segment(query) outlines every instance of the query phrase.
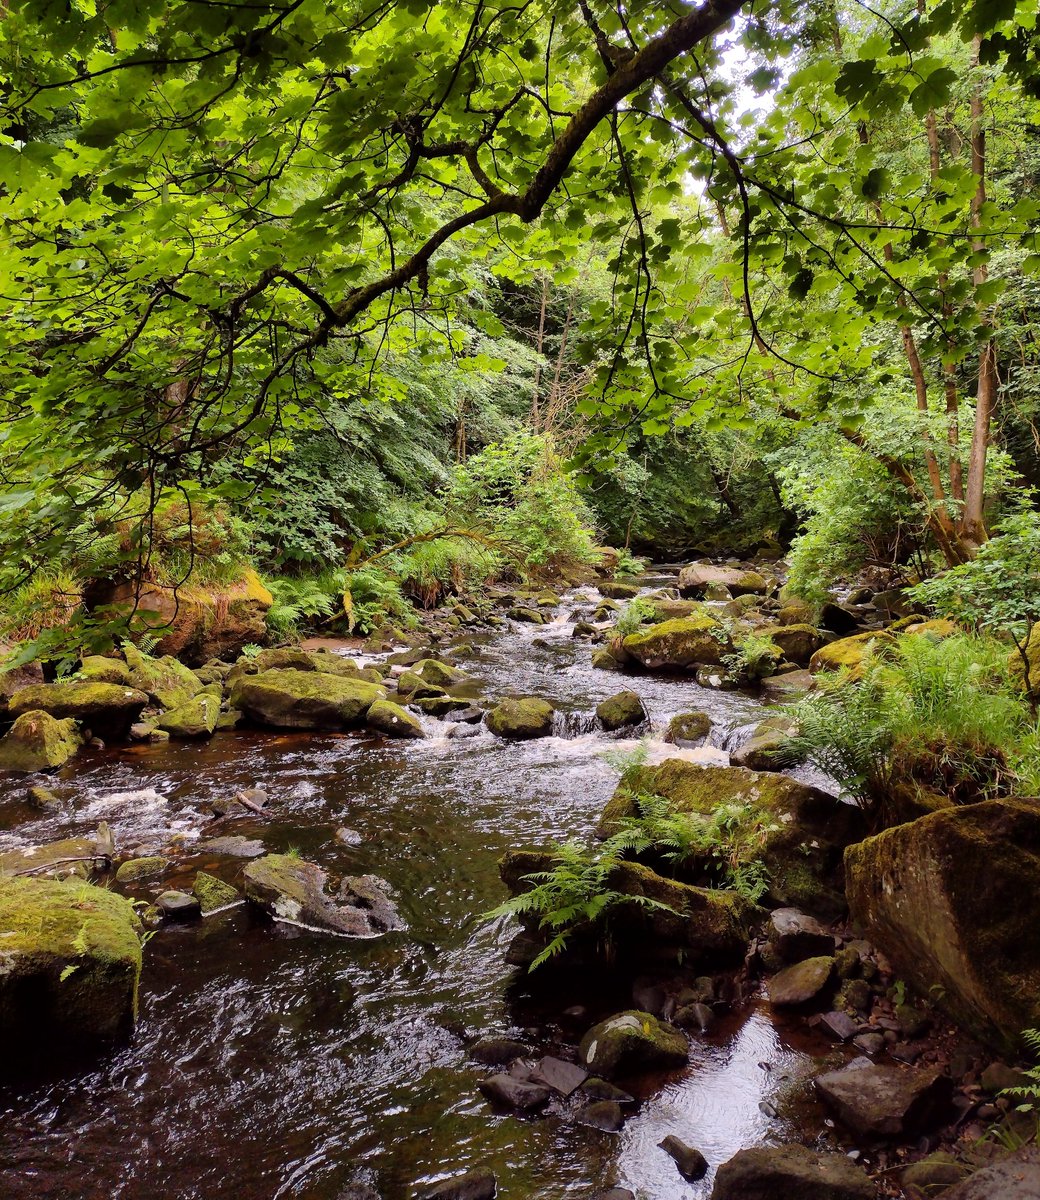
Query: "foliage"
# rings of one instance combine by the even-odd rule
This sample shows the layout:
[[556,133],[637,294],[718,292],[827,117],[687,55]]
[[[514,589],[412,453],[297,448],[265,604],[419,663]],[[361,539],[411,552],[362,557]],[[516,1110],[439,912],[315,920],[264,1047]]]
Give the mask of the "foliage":
[[[1001,1095],[1019,1103],[1015,1106],[1019,1112],[1031,1114],[1037,1120],[1037,1131],[1036,1138],[1040,1141],[1040,1062],[1024,1071],[1028,1082],[1003,1090]],[[1031,1029],[1022,1031],[1022,1040],[1031,1052],[1034,1058],[1040,1060],[1040,1030]]]
[[943,793],[955,802],[980,799],[1005,793],[1013,783],[1012,761],[1017,751],[1025,750],[1032,726],[1030,715],[1010,680],[1004,647],[991,638],[961,635],[938,639],[922,634],[901,637],[894,647],[868,655],[858,681],[845,671],[787,710],[798,726],[791,738],[791,751],[812,760],[873,816],[879,827],[889,822],[893,790],[897,786]]
[[616,615],[612,631],[615,638],[623,638],[639,631],[643,624],[653,619],[656,611],[653,603],[648,597],[636,597],[624,605]]
[[274,602],[266,615],[266,623],[269,636],[274,640],[285,640],[297,637],[302,625],[315,619],[329,617],[335,610],[335,599],[316,579],[307,577],[295,578],[285,576],[273,580],[270,587]]
[[749,681],[758,681],[773,673],[783,657],[782,651],[768,636],[752,631],[735,634],[734,641],[734,652],[722,656],[723,664],[729,672],[737,678]]
[[619,552],[615,570],[616,575],[624,577],[631,577],[638,576],[645,572],[648,565],[647,561],[634,555],[626,548],[622,548]]

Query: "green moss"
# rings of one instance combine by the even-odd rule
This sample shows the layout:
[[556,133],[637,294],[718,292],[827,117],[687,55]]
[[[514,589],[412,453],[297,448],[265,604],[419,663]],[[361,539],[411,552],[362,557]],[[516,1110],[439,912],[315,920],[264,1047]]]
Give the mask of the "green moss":
[[166,709],[178,708],[196,696],[202,687],[202,683],[190,669],[169,655],[157,659],[145,654],[132,644],[127,644],[124,650],[131,676],[133,686],[146,693],[153,702]]
[[71,680],[46,684],[35,684],[17,691],[10,699],[9,708],[14,716],[31,711],[43,711],[57,718],[69,718],[94,723],[99,717],[129,720],[131,714],[137,715],[148,702],[148,695],[135,689],[108,683]]
[[240,902],[241,896],[237,889],[219,878],[208,873],[200,871],[196,876],[192,890],[199,903],[203,916]]
[[388,700],[378,700],[369,708],[365,723],[371,728],[392,737],[419,739],[425,736],[421,725],[414,715],[407,712],[403,707]]
[[131,675],[128,666],[122,659],[96,655],[92,655],[83,659],[75,678],[96,682],[104,682],[116,684],[123,686],[131,686]]
[[186,703],[164,713],[158,721],[158,728],[164,730],[172,737],[186,739],[206,738],[213,733],[220,714],[220,698],[207,690]]
[[886,632],[869,632],[838,640],[820,648],[812,656],[809,663],[809,670],[815,674],[824,671],[848,670],[854,678],[860,673],[864,659],[873,646],[875,653],[894,644],[894,638]]
[[686,617],[666,620],[625,637],[621,645],[630,656],[647,668],[686,668],[699,665],[718,665],[729,648],[723,626],[706,612]]
[[69,719],[58,720],[44,712],[30,711],[22,714],[0,741],[0,771],[30,773],[60,767],[75,755],[81,743],[75,720]]
[[554,706],[546,701],[535,697],[506,698],[489,712],[486,718],[487,727],[496,736],[510,740],[525,740],[547,736],[552,732]]
[[665,741],[673,744],[692,743],[702,743],[712,730],[712,719],[705,713],[701,712],[679,713],[671,718],[664,737]]
[[255,722],[280,728],[342,729],[360,725],[372,704],[387,697],[382,686],[363,680],[316,672],[284,669],[266,671],[254,676],[243,676],[235,681],[230,698],[231,706],[240,710]]
[[601,701],[596,708],[596,715],[606,731],[614,731],[639,724],[646,720],[646,712],[637,693],[630,691],[625,691]]
[[128,884],[160,875],[170,866],[169,861],[166,857],[156,855],[127,860],[120,865],[116,872],[115,878],[117,883]]

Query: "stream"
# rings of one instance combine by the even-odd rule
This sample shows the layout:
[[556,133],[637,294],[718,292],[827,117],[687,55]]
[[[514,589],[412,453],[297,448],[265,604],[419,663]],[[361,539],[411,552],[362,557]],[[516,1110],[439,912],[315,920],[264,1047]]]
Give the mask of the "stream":
[[[10,1199],[54,1197],[168,1200],[337,1200],[353,1182],[370,1184],[384,1200],[405,1200],[414,1184],[485,1166],[495,1171],[503,1200],[592,1196],[601,1188],[624,1185],[646,1200],[705,1200],[716,1166],[743,1147],[799,1134],[771,1110],[769,1099],[813,1072],[825,1048],[796,1022],[787,1028],[760,1004],[722,1021],[710,1036],[694,1041],[687,1071],[647,1082],[641,1105],[618,1135],[576,1125],[561,1105],[532,1120],[494,1112],[476,1090],[486,1070],[467,1059],[466,1044],[477,1033],[510,1033],[547,1052],[574,1041],[592,1022],[632,1004],[627,980],[576,978],[550,993],[503,961],[514,926],[478,918],[505,897],[496,862],[507,849],[587,836],[617,780],[603,752],[637,744],[581,731],[582,721],[561,719],[559,736],[526,743],[445,736],[449,723],[423,719],[431,735],[425,741],[390,741],[367,735],[222,733],[208,741],[129,746],[83,755],[52,784],[65,803],[59,815],[33,813],[23,802],[25,783],[0,784],[0,849],[86,833],[107,819],[121,852],[181,843],[177,879],[186,886],[201,867],[234,883],[244,861],[218,856],[201,843],[221,833],[260,839],[267,851],[295,850],[333,872],[372,873],[388,880],[408,929],[371,941],[352,941],[269,923],[241,906],[192,925],[165,925],[146,946],[139,1025],[132,1041],[97,1061],[0,1087],[0,1195]],[[658,738],[672,715],[692,708],[708,712],[716,723],[715,745],[762,713],[761,703],[746,694],[705,690],[690,680],[592,670],[589,642],[570,638],[573,612],[594,609],[599,593],[586,587],[566,595],[554,622],[465,635],[476,655],[460,662],[485,696],[541,694],[565,713],[588,714],[600,700],[626,687],[639,692]],[[264,815],[212,822],[207,802],[261,782],[273,798]],[[686,1184],[657,1143],[671,1132],[700,1148],[713,1168],[705,1180]],[[793,1107],[814,1135],[823,1125],[809,1100]],[[644,577],[645,587],[674,586],[674,571]],[[577,1029],[564,1012],[577,1003],[588,1010]]]

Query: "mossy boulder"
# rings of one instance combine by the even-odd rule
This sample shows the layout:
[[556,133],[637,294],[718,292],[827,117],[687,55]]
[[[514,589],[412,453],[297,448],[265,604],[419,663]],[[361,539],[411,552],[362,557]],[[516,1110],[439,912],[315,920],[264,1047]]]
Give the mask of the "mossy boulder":
[[202,739],[212,735],[220,715],[221,700],[211,693],[205,691],[186,703],[164,713],[158,720],[158,727],[174,738],[187,739]]
[[736,814],[729,837],[730,849],[748,861],[761,860],[769,876],[769,896],[779,905],[792,905],[815,914],[832,915],[844,909],[843,853],[846,846],[862,837],[866,827],[860,810],[825,793],[782,774],[756,772],[738,767],[703,766],[680,759],[670,759],[654,767],[635,767],[626,772],[604,811],[598,830],[603,837],[615,831],[618,819],[638,815],[640,794],[665,797],[676,812],[696,813],[707,818],[723,805]]
[[809,623],[770,625],[759,631],[761,635],[769,638],[781,651],[785,659],[800,666],[807,666],[813,655],[827,643],[828,637]]
[[58,719],[43,711],[28,711],[19,716],[11,728],[0,740],[0,771],[27,773],[59,768],[75,755],[81,744],[81,739],[76,722],[71,719]]
[[800,756],[791,746],[791,739],[796,727],[793,721],[782,716],[772,716],[761,722],[754,729],[751,738],[731,754],[731,763],[735,766],[745,767],[755,771],[778,771],[794,765],[800,761]]
[[851,915],[889,960],[897,974],[979,1038],[1001,1049],[1015,1050],[1021,1030],[1040,1027],[1040,943],[1036,936],[1040,915],[1040,800],[1006,799],[944,809],[850,846],[846,853],[847,890]]
[[89,681],[110,683],[126,686],[132,686],[130,670],[124,659],[98,655],[84,657],[76,674],[76,678]]
[[386,698],[385,688],[367,681],[323,673],[286,669],[272,669],[253,676],[243,676],[234,683],[229,703],[257,724],[277,728],[333,730],[353,728],[362,724],[373,703]]
[[547,701],[536,697],[504,698],[485,717],[487,727],[495,736],[508,740],[528,740],[549,736],[553,727],[554,707]]
[[819,1152],[800,1145],[756,1147],[739,1151],[735,1156],[719,1167],[710,1200],[875,1200],[877,1189],[863,1168],[852,1162],[846,1154],[835,1152]]
[[369,938],[402,927],[401,921],[380,880],[372,876],[344,877],[336,893],[327,893],[328,874],[317,865],[292,855],[268,854],[249,863],[243,871],[244,891],[247,898],[275,919],[352,937]]
[[602,670],[617,671],[620,666],[618,659],[610,650],[604,647],[593,651],[591,658],[591,666],[595,669]]
[[601,594],[610,599],[624,601],[633,599],[638,596],[640,589],[636,584],[620,581],[603,581],[598,586]]
[[579,1061],[593,1074],[603,1079],[660,1069],[685,1067],[688,1057],[688,1043],[684,1034],[677,1028],[645,1012],[630,1010],[615,1015],[599,1023],[587,1032],[579,1045]]
[[132,884],[140,881],[154,878],[163,874],[170,865],[170,860],[163,856],[153,855],[126,860],[120,864],[115,875],[116,882],[122,884]]
[[196,875],[192,891],[199,903],[201,914],[205,916],[240,903],[243,898],[234,886],[207,872],[199,871]]
[[158,659],[146,654],[133,645],[127,645],[125,652],[133,686],[146,694],[153,703],[165,709],[175,709],[185,704],[201,691],[203,684],[193,672],[178,660],[168,655]]
[[628,655],[647,669],[683,670],[705,665],[719,665],[723,657],[731,648],[723,626],[713,617],[705,612],[688,617],[666,620],[629,635],[623,639],[622,646]]
[[104,869],[110,864],[114,851],[114,842],[107,824],[101,823],[93,836],[74,837],[0,852],[0,876],[45,875],[64,878],[73,875],[85,878],[95,869]]
[[144,691],[115,684],[73,680],[33,685],[17,692],[10,698],[9,711],[15,718],[27,712],[42,711],[57,719],[71,718],[80,722],[100,737],[112,739],[124,737],[150,699]]
[[356,678],[360,676],[362,670],[355,660],[329,650],[306,650],[290,647],[264,649],[242,665],[254,667],[256,672],[277,669],[308,671]]
[[366,719],[367,726],[390,737],[401,738],[420,739],[425,736],[422,726],[417,718],[399,705],[389,700],[378,700],[369,708]]
[[76,1045],[110,1039],[130,1030],[136,1018],[138,987],[142,958],[139,922],[130,903],[113,892],[77,881],[58,881],[30,878],[1,878],[0,887],[0,1028],[7,1051],[35,1055],[56,1043]]
[[647,715],[640,698],[637,693],[629,690],[621,692],[602,701],[596,707],[596,716],[603,728],[609,732],[640,725],[647,720]]
[[677,714],[671,718],[664,735],[664,741],[683,748],[698,747],[705,743],[712,728],[712,720],[706,713],[697,711]]
[[699,597],[704,595],[710,586],[720,586],[726,588],[732,597],[748,594],[765,595],[770,589],[769,581],[759,572],[748,569],[718,566],[708,563],[695,563],[683,568],[679,574],[678,583],[679,593],[685,597]]
[[886,632],[866,632],[837,640],[821,647],[810,657],[808,670],[814,674],[826,671],[847,670],[854,679],[861,674],[864,660],[869,653],[882,653],[893,645],[895,640],[893,636]]
[[414,669],[416,674],[428,683],[446,689],[466,678],[465,673],[458,669],[432,658],[427,658],[416,664]]

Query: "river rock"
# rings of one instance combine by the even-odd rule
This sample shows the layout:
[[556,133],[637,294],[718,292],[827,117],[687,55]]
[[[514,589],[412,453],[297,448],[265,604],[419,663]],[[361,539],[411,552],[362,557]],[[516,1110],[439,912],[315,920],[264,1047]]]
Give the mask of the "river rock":
[[549,736],[552,732],[554,708],[549,702],[535,697],[504,698],[485,717],[488,729],[496,736],[508,740],[527,740]]
[[489,1066],[499,1066],[506,1065],[526,1056],[529,1052],[529,1046],[510,1038],[489,1036],[481,1038],[470,1047],[469,1054],[474,1060]]
[[575,1120],[580,1124],[606,1132],[613,1133],[619,1132],[623,1127],[625,1119],[624,1113],[621,1107],[617,1102],[608,1100],[591,1101],[579,1108],[575,1115]]
[[734,597],[746,594],[765,595],[769,590],[769,582],[759,573],[752,570],[718,566],[708,563],[695,563],[682,568],[678,578],[678,588],[682,596],[697,598],[703,596],[708,588],[714,585],[724,587]]
[[836,1041],[841,1042],[848,1042],[856,1036],[860,1027],[858,1023],[851,1018],[844,1012],[835,1010],[821,1015],[816,1022],[816,1027]]
[[1040,921],[1040,800],[1006,799],[948,808],[886,831],[849,848],[847,855],[848,897],[852,916],[889,960],[897,974],[979,1038],[998,1047],[1015,1050],[1021,1030],[1040,1026],[1040,940],[1034,935]]
[[544,1107],[549,1102],[550,1090],[546,1087],[507,1073],[500,1073],[480,1082],[479,1089],[486,1098],[497,1104],[524,1112],[534,1111]]
[[597,1193],[593,1200],[636,1200],[635,1194],[628,1189],[622,1188],[612,1188],[603,1192]]
[[1013,1153],[999,1162],[974,1173],[968,1179],[941,1193],[942,1200],[1040,1200],[1040,1151],[1033,1145]]
[[95,869],[102,869],[108,866],[114,853],[114,845],[108,826],[102,823],[94,835],[67,839],[0,852],[0,876],[65,876],[77,874],[84,875]]
[[689,617],[663,621],[628,635],[622,640],[622,647],[626,654],[646,669],[689,670],[704,665],[720,665],[724,654],[730,651],[728,635],[724,626],[706,611]]
[[345,877],[336,896],[326,895],[327,873],[317,865],[291,855],[269,854],[248,864],[243,873],[245,896],[274,918],[349,936],[366,938],[402,928],[402,923],[380,880],[372,876]]
[[32,685],[15,692],[9,701],[9,711],[15,717],[35,711],[42,711],[57,719],[71,718],[89,727],[92,732],[104,738],[115,739],[123,738],[148,701],[148,696],[142,691],[113,684],[73,680]]
[[461,1176],[420,1187],[415,1193],[415,1200],[494,1200],[497,1188],[495,1175],[488,1170],[473,1170]]
[[131,643],[125,647],[125,655],[133,687],[147,694],[152,703],[164,709],[175,709],[186,704],[202,690],[203,684],[191,670],[171,655],[156,658],[144,653]]
[[636,584],[619,581],[603,581],[598,586],[599,593],[609,599],[617,601],[625,601],[634,599],[638,596],[640,589]]
[[126,860],[120,864],[115,874],[116,882],[122,884],[132,884],[161,875],[170,865],[169,859],[160,855],[153,855]]
[[633,767],[624,775],[603,814],[597,831],[604,837],[615,831],[618,818],[637,816],[639,794],[664,796],[676,812],[690,812],[709,816],[722,804],[747,813],[747,819],[762,828],[755,836],[756,851],[769,874],[769,893],[776,903],[795,906],[814,914],[831,915],[845,910],[843,855],[846,846],[862,837],[866,825],[861,811],[817,789],[780,774],[753,772],[743,768],[704,766],[679,759],[669,759],[654,767]]
[[131,672],[126,662],[121,658],[98,655],[88,655],[83,658],[74,678],[96,682],[112,683],[126,687],[132,686]]
[[77,1044],[94,1042],[130,1031],[136,1018],[138,985],[142,959],[139,922],[130,903],[111,891],[78,881],[58,881],[29,878],[0,878],[0,924],[3,968],[0,972],[0,1026],[7,1054],[24,1052],[35,1056],[51,1047],[55,1041]]
[[708,1164],[703,1154],[697,1149],[688,1145],[675,1135],[668,1135],[659,1143],[659,1147],[665,1151],[675,1162],[680,1175],[689,1182],[694,1182],[704,1177],[708,1169]]
[[27,774],[59,768],[76,754],[82,742],[76,722],[72,718],[58,719],[43,711],[27,711],[20,715],[9,730],[0,740],[0,771]]
[[688,1043],[681,1031],[646,1012],[628,1010],[599,1023],[586,1033],[579,1046],[579,1059],[590,1071],[607,1078],[657,1069],[677,1068],[686,1065],[688,1054]]
[[763,636],[767,637],[780,648],[785,659],[802,667],[807,667],[814,653],[830,641],[828,635],[811,625],[804,623],[774,625],[764,627],[758,632]]
[[274,669],[298,670],[354,678],[360,677],[361,669],[355,660],[329,650],[305,650],[295,646],[264,649],[251,660],[240,660],[241,664],[251,668],[258,673]]
[[371,728],[388,736],[397,738],[420,739],[425,736],[422,726],[416,717],[397,704],[389,700],[376,700],[369,709],[366,718],[366,724]]
[[160,894],[155,901],[155,905],[162,914],[171,921],[192,921],[201,915],[201,907],[199,899],[193,895],[178,889],[168,889]]
[[231,835],[208,839],[199,843],[199,851],[234,857],[248,858],[259,857],[265,853],[265,847],[261,840],[247,838],[241,835]]
[[895,642],[894,636],[884,632],[866,632],[832,642],[818,649],[812,656],[809,662],[809,670],[813,675],[825,672],[847,671],[853,679],[858,678],[862,671],[864,661],[868,654],[882,653]]
[[774,910],[770,915],[766,933],[769,943],[783,962],[790,964],[799,962],[805,959],[834,954],[835,943],[834,936],[814,918],[794,908],[787,907]]
[[625,728],[639,725],[646,721],[647,715],[639,695],[632,691],[623,691],[600,702],[596,708],[596,717],[606,731],[612,732]]
[[589,1076],[587,1071],[576,1064],[551,1056],[544,1056],[533,1068],[530,1075],[532,1081],[545,1086],[567,1098],[584,1085]]
[[663,738],[665,742],[684,748],[696,748],[704,745],[712,727],[711,718],[704,712],[689,712],[677,714],[671,718]]
[[843,1200],[875,1200],[876,1188],[866,1172],[844,1154],[829,1152],[820,1153],[800,1145],[746,1148],[718,1168],[710,1200]]
[[796,728],[794,721],[784,717],[772,716],[762,721],[756,726],[747,742],[731,753],[731,765],[758,771],[779,771],[796,764],[800,757],[791,747],[791,738]]
[[205,916],[240,903],[242,898],[237,889],[230,884],[204,871],[198,871],[191,889],[199,903],[201,914]]
[[852,1132],[860,1136],[896,1137],[911,1134],[926,1128],[945,1115],[951,1091],[951,1081],[938,1069],[906,1068],[888,1065],[854,1062],[851,1066],[816,1077],[815,1084],[817,1092],[832,1111]]
[[775,1007],[794,1007],[809,1003],[820,997],[833,982],[835,961],[833,954],[803,960],[782,970],[769,981],[768,990],[770,1003]]
[[371,706],[377,701],[386,699],[385,689],[368,681],[323,673],[284,669],[272,669],[253,676],[245,676],[236,681],[231,694],[231,704],[257,723],[277,728],[332,730],[353,728],[362,724]]
[[158,728],[164,731],[174,738],[189,740],[208,738],[214,733],[220,713],[220,698],[209,693],[200,693],[190,701],[162,714],[158,721]]
[[792,704],[799,700],[815,687],[814,676],[807,670],[797,670],[767,677],[760,683],[760,696],[764,702],[779,704]]
[[426,658],[416,664],[414,670],[426,682],[446,689],[464,680],[466,676],[464,672],[436,659]]

